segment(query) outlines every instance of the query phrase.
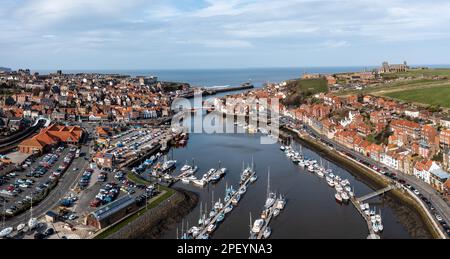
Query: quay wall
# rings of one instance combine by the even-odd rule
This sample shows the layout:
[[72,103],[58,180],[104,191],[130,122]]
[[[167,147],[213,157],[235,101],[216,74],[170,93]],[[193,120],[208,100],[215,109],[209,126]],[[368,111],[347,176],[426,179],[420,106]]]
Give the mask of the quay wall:
[[[107,238],[108,239],[155,239],[159,238],[163,231],[180,221],[183,217],[192,211],[198,203],[198,196],[194,193],[183,190],[177,189],[175,193],[156,207],[148,210],[142,215]],[[176,239],[175,235],[172,239]]]
[[[294,137],[299,142],[337,163],[350,171],[350,172],[362,177],[362,180],[370,186],[381,189],[386,187],[391,184],[391,183],[370,169],[338,153],[334,150],[331,150],[320,143],[310,138],[301,136],[291,129],[283,128],[284,133]],[[436,223],[430,219],[430,215],[428,212],[418,200],[406,190],[394,189],[386,195],[393,197],[397,201],[404,205],[408,208],[416,212],[427,231],[432,237],[438,239],[443,237]]]

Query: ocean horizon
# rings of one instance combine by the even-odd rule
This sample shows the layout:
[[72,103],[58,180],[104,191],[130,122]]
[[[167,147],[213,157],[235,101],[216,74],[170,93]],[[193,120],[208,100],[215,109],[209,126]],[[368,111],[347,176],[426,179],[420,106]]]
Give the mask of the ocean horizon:
[[[259,68],[228,68],[220,69],[214,68],[208,69],[83,69],[75,69],[61,70],[65,73],[69,74],[86,73],[115,74],[128,75],[133,77],[138,76],[157,76],[160,81],[179,82],[188,83],[192,86],[206,87],[229,86],[237,86],[247,82],[252,83],[256,87],[260,87],[266,83],[277,83],[287,80],[300,78],[304,73],[323,74],[329,74],[349,72],[356,72],[369,71],[379,67],[377,66],[337,66],[335,67],[313,67]],[[31,70],[42,74],[47,74],[56,72],[56,70],[44,69]],[[446,67],[450,67],[450,65],[411,65],[414,66],[425,66],[433,68]]]

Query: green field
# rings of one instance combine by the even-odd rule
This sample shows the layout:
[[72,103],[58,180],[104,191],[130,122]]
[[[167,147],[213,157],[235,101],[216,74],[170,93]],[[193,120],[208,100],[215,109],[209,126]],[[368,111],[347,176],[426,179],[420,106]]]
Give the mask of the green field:
[[424,69],[412,70],[405,72],[397,73],[393,74],[399,77],[422,77],[420,76],[429,77],[437,76],[444,77],[450,77],[450,69],[446,68],[443,68],[439,69]]
[[440,106],[450,108],[450,85],[446,85],[444,86],[434,87],[432,88],[414,89],[388,93],[384,94],[385,96],[404,101],[424,104],[436,106]]
[[301,80],[296,80],[288,82],[288,87],[298,92],[307,92],[311,94],[314,94],[328,91],[328,85],[326,80],[324,79],[299,79]]

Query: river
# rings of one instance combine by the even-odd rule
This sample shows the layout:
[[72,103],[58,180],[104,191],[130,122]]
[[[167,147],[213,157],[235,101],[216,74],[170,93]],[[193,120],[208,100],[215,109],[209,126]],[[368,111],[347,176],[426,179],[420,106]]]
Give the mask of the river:
[[[368,235],[367,225],[352,205],[339,205],[334,198],[335,190],[329,187],[325,180],[300,168],[291,162],[279,148],[281,144],[267,145],[260,145],[260,134],[191,134],[187,147],[174,149],[171,153],[174,159],[178,161],[178,169],[188,161],[194,160],[199,169],[195,176],[200,178],[208,169],[219,167],[219,162],[228,169],[226,176],[216,185],[210,185],[204,188],[200,188],[179,182],[174,186],[198,193],[200,201],[210,209],[213,194],[215,200],[223,199],[226,184],[237,186],[239,182],[243,162],[250,164],[253,156],[258,177],[258,181],[249,187],[247,192],[237,207],[230,213],[213,234],[212,239],[246,239],[249,235],[250,212],[254,221],[262,212],[267,190],[268,180],[268,171],[270,166],[270,186],[272,190],[287,196],[287,205],[284,211],[271,222],[272,238],[319,239],[327,238],[346,239],[365,239]],[[389,239],[426,238],[427,234],[416,215],[392,199],[379,197],[370,200],[370,204],[380,210],[383,218],[384,230],[381,236]],[[362,196],[374,191],[369,186],[340,166],[322,158],[323,164],[332,169],[334,173],[350,180],[357,196]],[[184,226],[197,224],[200,212],[200,204],[184,219]],[[176,238],[177,229],[181,232],[181,222],[176,225],[172,225],[163,233],[162,238],[171,239]],[[320,161],[320,155],[303,146],[303,151],[306,157]],[[293,143],[296,150],[300,150],[300,144]]]

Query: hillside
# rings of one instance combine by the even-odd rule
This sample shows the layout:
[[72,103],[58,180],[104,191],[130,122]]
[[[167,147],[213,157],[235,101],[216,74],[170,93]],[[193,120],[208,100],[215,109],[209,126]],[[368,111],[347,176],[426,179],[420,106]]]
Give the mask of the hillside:
[[328,87],[326,79],[299,79],[297,80],[292,80],[288,82],[287,87],[288,96],[284,102],[285,105],[290,106],[297,106],[301,103],[307,98],[315,94],[328,91]]

